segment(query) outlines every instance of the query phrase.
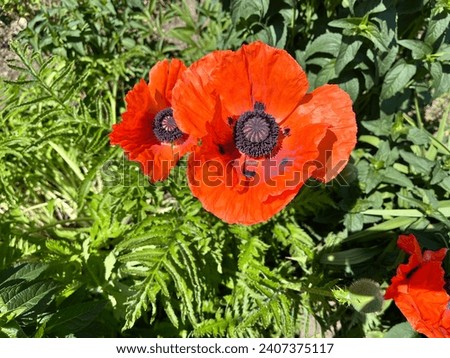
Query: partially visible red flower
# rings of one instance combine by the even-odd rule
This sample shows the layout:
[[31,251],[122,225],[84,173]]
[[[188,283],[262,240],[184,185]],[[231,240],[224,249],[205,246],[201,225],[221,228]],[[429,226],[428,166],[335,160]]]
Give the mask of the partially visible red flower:
[[184,71],[186,67],[182,61],[174,59],[170,61],[166,60],[158,62],[150,71],[148,84],[142,79],[126,96],[126,110],[122,115],[122,122],[114,125],[110,137],[111,144],[118,144],[123,148],[129,159],[140,163],[143,171],[153,183],[167,178],[172,167],[174,167],[180,158],[189,151],[194,143],[192,138],[180,131],[173,115],[172,104],[172,90],[176,82]]
[[306,74],[295,60],[285,51],[271,47],[261,42],[242,46],[238,51],[215,51],[193,64],[181,77],[174,89],[174,114],[179,120],[180,129],[201,140],[201,145],[195,148],[188,161],[188,175],[191,191],[202,203],[204,208],[228,223],[254,224],[267,220],[286,206],[295,196],[308,178],[313,177],[323,181],[330,181],[343,169],[356,142],[356,122],[350,97],[336,85],[326,85],[307,95],[308,83]]
[[385,299],[394,299],[395,303],[411,325],[415,330],[431,338],[439,338],[450,337],[450,297],[445,288],[444,271],[442,267],[442,262],[448,249],[444,248],[437,251],[426,250],[422,253],[420,246],[414,235],[409,235],[400,235],[397,244],[404,251],[410,255],[408,263],[399,265],[396,276],[392,278],[391,284],[388,288],[385,294]]

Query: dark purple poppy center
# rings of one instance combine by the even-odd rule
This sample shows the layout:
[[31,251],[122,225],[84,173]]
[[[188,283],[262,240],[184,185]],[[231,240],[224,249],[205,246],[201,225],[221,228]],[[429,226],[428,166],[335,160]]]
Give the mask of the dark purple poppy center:
[[256,102],[254,106],[254,110],[245,112],[239,117],[234,128],[234,137],[236,146],[239,151],[252,157],[256,158],[270,155],[275,147],[278,141],[280,129],[273,116],[265,112],[265,108],[264,104],[260,102]]
[[173,114],[173,110],[169,107],[158,112],[155,117],[153,123],[153,132],[158,140],[163,143],[171,143],[181,138],[183,134],[178,127],[174,119]]

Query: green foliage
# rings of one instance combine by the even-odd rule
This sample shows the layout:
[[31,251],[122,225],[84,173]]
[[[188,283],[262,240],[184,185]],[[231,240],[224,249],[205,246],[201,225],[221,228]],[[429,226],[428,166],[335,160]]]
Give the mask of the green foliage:
[[[18,59],[9,63],[17,71],[18,79],[0,81],[0,335],[8,337],[280,337],[333,335],[339,337],[414,336],[390,302],[369,312],[351,306],[352,283],[368,277],[375,282],[377,300],[403,258],[394,245],[398,233],[414,232],[428,249],[449,245],[450,189],[449,111],[429,120],[424,117],[425,105],[450,90],[449,8],[446,1],[401,1],[375,0],[359,1],[199,1],[193,9],[189,1],[117,0],[65,1],[40,9],[18,41],[10,44]],[[359,142],[346,169],[328,185],[309,181],[288,207],[267,223],[250,227],[227,225],[205,211],[187,189],[183,161],[164,183],[149,184],[136,164],[125,159],[120,149],[109,146],[109,134],[124,108],[124,95],[160,58],[179,57],[189,64],[214,49],[235,48],[256,38],[287,50],[302,64],[308,74],[311,90],[327,82],[338,84],[352,96],[359,123]]]
[[7,24],[8,24],[11,17],[20,16],[29,16],[35,12],[42,4],[42,0],[32,0],[25,2],[18,0],[2,0],[0,7],[1,12],[0,13],[0,20]]

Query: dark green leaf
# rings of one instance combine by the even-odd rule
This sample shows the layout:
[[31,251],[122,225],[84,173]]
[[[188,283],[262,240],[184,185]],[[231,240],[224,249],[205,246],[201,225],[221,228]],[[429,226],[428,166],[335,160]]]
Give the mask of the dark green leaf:
[[392,97],[397,93],[404,89],[408,83],[412,78],[416,72],[416,68],[414,65],[408,64],[403,60],[400,60],[395,66],[388,71],[385,77],[381,92],[381,98],[386,99]]
[[352,30],[358,29],[359,25],[363,22],[363,18],[361,17],[352,17],[354,18],[350,18],[334,20],[328,23],[329,26],[338,28],[347,29],[354,29]]
[[10,311],[14,310],[17,312],[16,315],[20,315],[32,309],[36,306],[39,305],[41,300],[44,300],[50,302],[52,294],[55,292],[56,284],[51,281],[41,281],[28,284],[20,283],[13,285],[9,285],[1,289],[0,294],[1,298]]
[[363,16],[367,14],[371,14],[378,13],[385,11],[386,9],[385,1],[383,0],[363,0],[365,1],[361,1],[355,2],[355,14],[358,16]]
[[426,57],[428,55],[432,53],[432,47],[426,43],[419,40],[411,40],[408,39],[404,40],[399,40],[398,43],[402,46],[411,50],[413,59],[422,59]]
[[92,323],[105,307],[105,302],[86,302],[64,308],[55,313],[48,321],[46,327],[47,331],[52,333],[61,337],[78,332]]
[[332,55],[333,57],[337,57],[341,47],[342,35],[335,33],[326,33],[318,37],[307,46],[304,55],[306,59],[317,53],[326,53]]
[[401,186],[408,187],[410,188],[414,186],[413,182],[404,174],[398,171],[394,168],[393,167],[389,167],[381,171],[382,179],[383,182],[394,184]]
[[336,77],[335,66],[335,61],[336,60],[332,59],[324,66],[322,68],[319,72],[316,78],[315,83],[315,88],[316,88],[325,84]]
[[418,172],[425,175],[430,175],[431,171],[435,164],[434,162],[424,158],[419,157],[413,153],[402,150],[400,150],[400,156],[414,169]]
[[0,291],[2,286],[6,286],[7,283],[11,281],[15,282],[19,282],[23,281],[28,282],[32,281],[39,277],[48,267],[48,264],[36,263],[31,263],[27,264],[22,264],[4,271],[0,275]]
[[433,45],[446,30],[448,30],[449,25],[450,21],[450,13],[440,13],[432,18],[429,23],[428,26],[425,37],[425,42],[429,44],[429,45]]
[[339,74],[349,63],[355,59],[356,55],[362,44],[361,40],[346,38],[341,44],[335,65],[336,74]]
[[352,100],[354,101],[358,98],[359,92],[359,82],[357,78],[350,78],[344,82],[342,82],[338,83],[339,87],[349,94]]
[[431,64],[430,73],[433,79],[432,86],[434,90],[433,97],[435,98],[439,97],[450,90],[450,74],[446,70],[445,74],[443,70],[443,65],[439,62],[435,62]]
[[231,11],[232,19],[234,23],[238,23],[242,19],[246,20],[253,15],[259,16],[257,18],[262,18],[267,13],[269,6],[269,0],[231,0]]
[[325,255],[321,258],[320,262],[324,264],[344,266],[349,266],[359,264],[367,261],[371,259],[375,256],[380,252],[380,248],[376,247],[369,248],[355,248],[337,252]]

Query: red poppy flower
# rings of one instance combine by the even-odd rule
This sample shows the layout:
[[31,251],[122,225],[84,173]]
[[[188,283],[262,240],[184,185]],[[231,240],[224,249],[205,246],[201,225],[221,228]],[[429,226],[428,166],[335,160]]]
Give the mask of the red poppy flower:
[[385,299],[394,299],[395,303],[411,325],[415,330],[426,335],[426,336],[435,338],[450,337],[450,297],[445,288],[444,271],[442,267],[442,262],[448,249],[444,248],[437,251],[425,250],[422,255],[421,249],[414,235],[400,235],[397,243],[399,247],[410,255],[408,263],[399,265],[396,276],[392,278],[391,284],[388,288],[385,294]]
[[158,62],[150,71],[148,84],[142,79],[126,96],[126,111],[122,115],[122,122],[114,125],[110,138],[111,144],[119,144],[127,154],[129,159],[140,163],[144,173],[154,182],[166,179],[171,169],[178,161],[193,145],[193,139],[179,129],[173,115],[172,104],[172,90],[177,80],[185,70],[186,66],[180,60],[174,59],[170,61],[166,60]]
[[335,85],[324,86],[307,95],[308,83],[305,73],[295,60],[285,51],[268,46],[260,41],[244,46],[237,51],[216,51],[196,62],[183,74],[173,91],[174,113],[179,120],[180,129],[201,140],[201,144],[194,151],[188,161],[189,184],[193,194],[202,202],[204,208],[228,223],[254,224],[265,221],[281,210],[292,200],[306,180],[312,176],[324,181],[332,180],[347,162],[349,154],[356,144],[356,124],[350,97]]

